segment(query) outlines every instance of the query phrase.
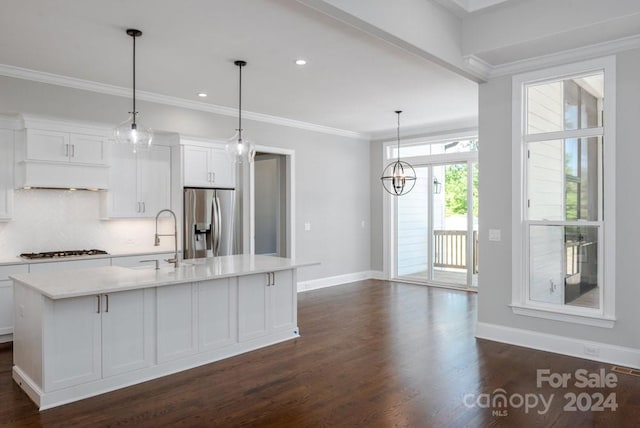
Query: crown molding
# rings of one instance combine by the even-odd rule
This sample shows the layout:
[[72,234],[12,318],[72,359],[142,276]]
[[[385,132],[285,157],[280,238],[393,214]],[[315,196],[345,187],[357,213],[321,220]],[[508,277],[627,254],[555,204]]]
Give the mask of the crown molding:
[[[131,89],[122,87],[50,73],[3,64],[0,64],[0,76],[15,78],[66,87],[98,93],[127,98],[131,97]],[[346,130],[275,116],[243,110],[243,117],[249,120],[284,126],[333,135],[351,138],[367,140],[371,137],[367,134]],[[167,105],[233,117],[237,117],[237,109],[223,106],[196,101],[150,92],[137,90],[136,95],[137,99],[155,103]]]
[[546,68],[568,63],[576,62],[598,57],[611,55],[628,50],[640,48],[640,35],[636,35],[627,37],[554,53],[498,65],[492,65],[483,60],[475,55],[469,55],[464,57],[465,66],[469,72],[477,75],[485,80],[506,76],[538,69]]
[[[457,136],[464,135],[466,136],[477,135],[478,129],[478,117],[470,117],[458,120],[442,122],[426,126],[403,127],[402,132],[401,140],[405,143],[430,141],[435,140],[445,139],[450,136]],[[375,143],[392,141],[396,139],[396,129],[388,129],[371,134],[371,142]]]

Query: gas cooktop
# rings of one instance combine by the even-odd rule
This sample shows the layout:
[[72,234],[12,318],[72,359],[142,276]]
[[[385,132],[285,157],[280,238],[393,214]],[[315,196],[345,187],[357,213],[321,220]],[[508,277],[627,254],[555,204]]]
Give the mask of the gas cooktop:
[[82,250],[77,250],[55,251],[50,252],[30,253],[24,253],[20,254],[20,257],[28,259],[40,259],[59,258],[63,258],[77,256],[105,255],[109,254],[105,250],[92,249],[86,250]]

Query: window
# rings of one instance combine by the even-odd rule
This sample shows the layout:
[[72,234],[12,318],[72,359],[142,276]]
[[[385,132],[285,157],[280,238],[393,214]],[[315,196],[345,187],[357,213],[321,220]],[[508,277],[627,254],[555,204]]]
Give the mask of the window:
[[606,58],[515,76],[513,80],[514,108],[513,229],[514,259],[512,307],[515,313],[600,326],[612,327],[614,319],[614,204],[615,58]]

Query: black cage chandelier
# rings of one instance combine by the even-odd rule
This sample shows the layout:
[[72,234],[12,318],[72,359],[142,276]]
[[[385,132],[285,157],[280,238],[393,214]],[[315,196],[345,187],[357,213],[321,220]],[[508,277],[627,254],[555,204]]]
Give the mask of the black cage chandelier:
[[408,163],[400,160],[400,115],[403,111],[394,111],[397,115],[397,160],[388,164],[383,171],[381,178],[382,185],[387,192],[395,196],[400,196],[409,193],[414,187],[416,180],[416,174],[414,168]]

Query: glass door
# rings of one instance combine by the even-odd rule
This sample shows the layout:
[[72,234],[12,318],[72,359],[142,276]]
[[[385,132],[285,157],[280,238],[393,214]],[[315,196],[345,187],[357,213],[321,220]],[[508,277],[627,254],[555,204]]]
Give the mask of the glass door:
[[477,208],[478,186],[478,162],[470,161],[443,164],[422,165],[416,167],[417,182],[412,192],[396,199],[396,235],[397,277],[401,279],[466,288],[477,287],[478,257],[477,251],[478,221]]

